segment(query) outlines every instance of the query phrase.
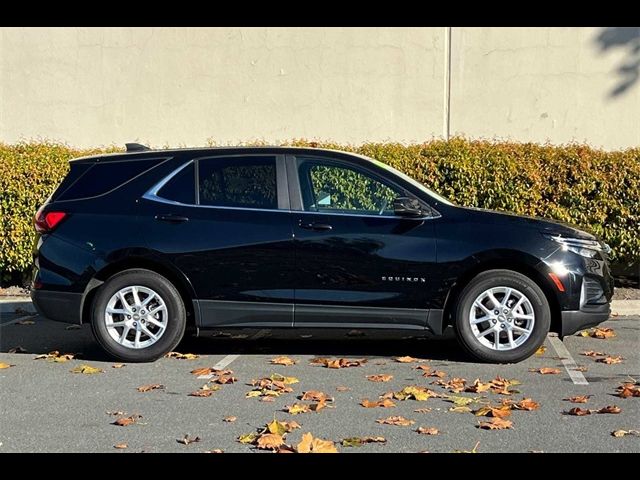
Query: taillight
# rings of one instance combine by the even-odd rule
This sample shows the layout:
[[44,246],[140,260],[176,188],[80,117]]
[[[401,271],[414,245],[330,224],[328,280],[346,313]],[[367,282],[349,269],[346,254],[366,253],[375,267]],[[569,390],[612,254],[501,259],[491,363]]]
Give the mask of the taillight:
[[44,206],[42,206],[38,211],[35,216],[34,221],[34,225],[37,232],[42,233],[48,233],[54,230],[67,215],[65,212],[57,211],[49,211],[45,213],[43,212]]

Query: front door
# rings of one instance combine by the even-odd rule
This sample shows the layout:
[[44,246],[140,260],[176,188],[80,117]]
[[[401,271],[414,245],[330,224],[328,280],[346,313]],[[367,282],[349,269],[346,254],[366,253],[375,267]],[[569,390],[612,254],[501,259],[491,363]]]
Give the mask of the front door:
[[291,327],[293,323],[293,297],[294,293],[292,228],[284,170],[284,158],[273,155],[245,155],[194,159],[154,193],[145,195],[141,202],[145,213],[142,220],[149,247],[188,279],[197,295],[196,306],[200,312],[202,327]]
[[298,181],[302,210],[293,213],[296,251],[295,327],[315,327],[328,326],[344,328],[363,327],[424,329],[427,321],[428,303],[434,287],[431,277],[435,264],[435,244],[433,224],[428,218],[413,219],[394,216],[393,199],[408,195],[402,188],[371,170],[339,160],[314,157],[299,157],[287,163],[288,168],[295,168]]

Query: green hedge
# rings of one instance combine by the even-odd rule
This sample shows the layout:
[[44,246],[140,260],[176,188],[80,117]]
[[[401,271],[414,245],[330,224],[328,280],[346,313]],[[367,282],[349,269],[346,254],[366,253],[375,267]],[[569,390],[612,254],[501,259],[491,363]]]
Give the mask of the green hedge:
[[[327,147],[356,152],[372,157],[398,168],[456,203],[555,219],[571,223],[594,232],[613,247],[612,261],[625,265],[637,265],[640,261],[640,148],[607,152],[580,145],[549,146],[528,143],[477,141],[455,138],[449,141],[435,140],[421,144],[371,143],[356,146],[295,140],[286,144],[301,146]],[[56,187],[68,170],[67,160],[78,156],[117,149],[79,150],[58,144],[42,142],[0,144],[0,272],[19,272],[29,269],[34,231],[31,220],[37,208]]]

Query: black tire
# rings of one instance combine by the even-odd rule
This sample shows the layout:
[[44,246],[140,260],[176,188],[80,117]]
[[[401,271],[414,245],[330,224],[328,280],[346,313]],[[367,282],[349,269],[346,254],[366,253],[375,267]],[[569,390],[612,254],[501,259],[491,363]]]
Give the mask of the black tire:
[[[526,276],[510,270],[497,269],[483,272],[476,276],[462,291],[458,297],[453,312],[453,320],[457,338],[462,347],[478,361],[493,363],[515,363],[532,356],[543,343],[549,331],[551,320],[550,308],[546,297],[538,285],[532,280]],[[516,289],[526,296],[530,302],[535,316],[533,329],[528,339],[518,346],[510,350],[495,350],[483,345],[474,334],[470,322],[470,316],[471,308],[477,297],[490,288],[503,286]],[[488,338],[496,338],[492,336]]]
[[[172,283],[162,276],[152,271],[141,269],[133,269],[123,271],[111,277],[100,287],[93,301],[91,312],[91,324],[93,334],[96,340],[105,351],[118,360],[128,362],[152,362],[174,349],[181,340],[184,335],[186,324],[186,312],[182,298]],[[133,349],[120,344],[109,335],[105,322],[105,312],[108,302],[114,294],[125,287],[134,285],[146,287],[156,292],[163,300],[167,308],[167,327],[161,337],[153,344],[145,348]]]

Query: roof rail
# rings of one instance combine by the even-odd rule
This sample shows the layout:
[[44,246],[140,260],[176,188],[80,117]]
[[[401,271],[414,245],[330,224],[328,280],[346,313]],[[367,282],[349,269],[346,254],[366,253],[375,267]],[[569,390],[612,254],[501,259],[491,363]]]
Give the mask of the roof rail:
[[125,144],[126,148],[126,152],[134,152],[147,151],[151,150],[148,146],[138,143],[127,143]]

